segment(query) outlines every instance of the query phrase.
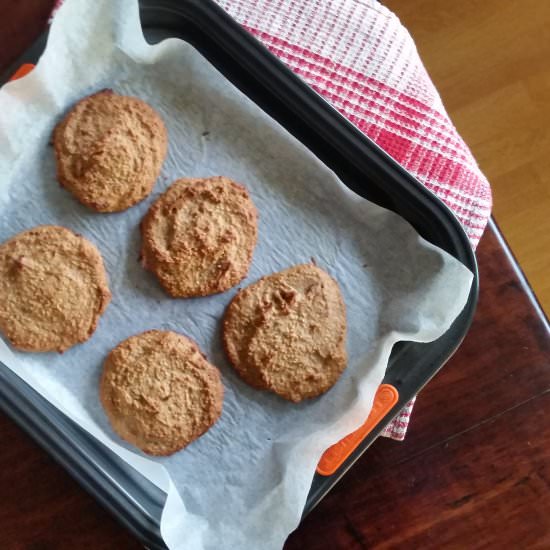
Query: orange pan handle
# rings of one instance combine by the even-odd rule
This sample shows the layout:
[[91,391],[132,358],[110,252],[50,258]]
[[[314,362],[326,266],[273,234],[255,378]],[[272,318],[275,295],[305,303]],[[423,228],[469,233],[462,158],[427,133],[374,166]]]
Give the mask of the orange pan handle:
[[34,69],[35,65],[33,64],[28,63],[20,66],[10,79],[10,81],[16,80],[23,77],[29,73]]
[[365,423],[355,431],[350,434],[326,450],[322,456],[317,468],[317,473],[325,476],[329,476],[335,473],[338,469],[353,452],[363,440],[375,427],[392,408],[397,403],[399,395],[397,390],[394,386],[387,384],[382,384],[378,389],[375,397],[372,409]]

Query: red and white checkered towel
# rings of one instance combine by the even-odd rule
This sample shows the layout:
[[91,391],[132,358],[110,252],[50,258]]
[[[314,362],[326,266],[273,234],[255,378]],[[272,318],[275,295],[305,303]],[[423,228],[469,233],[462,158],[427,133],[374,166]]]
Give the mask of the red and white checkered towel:
[[[215,0],[228,12],[351,121],[446,203],[460,219],[474,248],[479,241],[490,215],[492,202],[490,187],[468,148],[458,134],[445,111],[440,98],[420,59],[412,38],[394,14],[375,0]],[[398,440],[404,439],[414,402],[410,401],[382,433],[386,436]]]

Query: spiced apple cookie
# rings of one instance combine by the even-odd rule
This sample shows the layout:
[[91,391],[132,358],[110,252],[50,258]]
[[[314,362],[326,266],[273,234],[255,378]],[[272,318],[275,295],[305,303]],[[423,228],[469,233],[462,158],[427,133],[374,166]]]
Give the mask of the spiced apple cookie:
[[0,245],[0,330],[14,347],[27,351],[63,351],[90,338],[111,298],[102,258],[96,247],[86,239],[63,227],[44,225],[22,232]]
[[151,455],[169,455],[183,448],[206,432],[218,419],[221,413],[223,398],[223,387],[218,369],[209,363],[194,342],[184,336],[171,331],[150,330],[125,340],[111,351],[104,364],[100,385],[100,399],[114,431],[125,440]]
[[223,340],[225,349],[230,361],[243,380],[256,388],[269,390],[288,400],[296,402],[322,394],[334,385],[347,365],[345,305],[337,282],[321,269],[313,264],[302,264],[265,277],[239,292],[230,303],[226,311],[223,324]]
[[168,189],[151,207],[141,223],[142,243],[141,257],[144,267],[154,273],[165,290],[174,297],[203,296],[222,292],[232,287],[244,278],[248,271],[257,239],[257,211],[245,187],[225,177],[212,177],[203,179],[180,179],[173,183]]
[[79,101],[56,127],[53,134],[53,141],[59,182],[83,204],[99,212],[114,212],[124,210],[134,205],[149,195],[160,172],[167,150],[167,131],[159,114],[145,102],[137,98],[117,94],[110,90],[103,90]]

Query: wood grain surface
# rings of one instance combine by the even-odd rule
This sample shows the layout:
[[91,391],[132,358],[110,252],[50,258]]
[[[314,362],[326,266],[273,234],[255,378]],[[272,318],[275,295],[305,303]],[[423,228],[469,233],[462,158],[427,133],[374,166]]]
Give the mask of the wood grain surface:
[[[550,548],[550,420],[550,336],[548,326],[529,293],[495,228],[491,228],[482,239],[478,251],[481,282],[480,302],[472,329],[458,352],[426,388],[418,400],[407,439],[402,443],[379,439],[288,540],[285,550],[312,549],[403,549]],[[45,453],[6,417],[0,414],[0,550],[138,549],[140,544],[128,534]],[[32,1],[3,3],[10,7],[0,19],[1,69],[35,38],[50,2]],[[17,39],[8,40],[16,28]]]
[[38,36],[44,29],[50,16],[55,0],[0,0],[0,72],[11,64]]
[[550,37],[550,0],[381,0],[397,14],[414,38],[422,58],[452,119],[491,183],[494,199],[494,214],[546,312],[550,314]]

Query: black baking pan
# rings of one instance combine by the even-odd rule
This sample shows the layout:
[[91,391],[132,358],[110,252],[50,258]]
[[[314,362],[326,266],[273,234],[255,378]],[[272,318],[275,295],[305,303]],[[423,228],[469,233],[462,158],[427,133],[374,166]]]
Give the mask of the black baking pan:
[[[401,215],[427,240],[450,253],[473,272],[474,278],[467,305],[448,331],[436,341],[425,344],[402,342],[393,348],[384,382],[398,389],[398,400],[362,441],[334,474],[327,476],[316,474],[305,507],[304,516],[314,507],[371,444],[404,404],[420,391],[457,349],[470,326],[477,302],[478,278],[476,261],[469,241],[460,223],[441,201],[307,85],[211,0],[143,0],[140,4],[140,14],[145,36],[151,44],[169,37],[178,37],[191,44],[229,80],[306,146],[349,187],[358,194]],[[0,408],[22,427],[74,477],[149,548],[165,548],[159,526],[165,495],[158,489],[50,404],[4,365],[0,370]],[[1,83],[6,82],[22,63],[36,63],[44,49],[47,38],[46,32],[3,76]]]

